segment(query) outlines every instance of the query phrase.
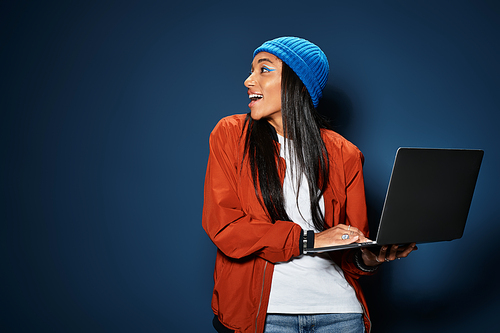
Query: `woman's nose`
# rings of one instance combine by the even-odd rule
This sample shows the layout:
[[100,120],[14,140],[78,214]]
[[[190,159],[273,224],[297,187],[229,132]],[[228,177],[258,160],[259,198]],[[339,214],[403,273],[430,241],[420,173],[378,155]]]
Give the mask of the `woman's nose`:
[[244,85],[248,88],[255,85],[255,82],[253,78],[253,73],[249,73],[251,74],[248,76],[244,82]]

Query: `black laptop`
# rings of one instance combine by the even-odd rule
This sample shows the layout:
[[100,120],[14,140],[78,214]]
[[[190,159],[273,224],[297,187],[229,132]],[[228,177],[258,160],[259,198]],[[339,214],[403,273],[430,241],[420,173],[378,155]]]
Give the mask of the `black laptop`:
[[307,249],[308,253],[340,250],[350,248],[396,244],[400,245],[412,243],[427,243],[454,240],[462,237],[484,152],[483,150],[469,149],[404,148],[399,148],[396,155],[375,241],[311,249]]

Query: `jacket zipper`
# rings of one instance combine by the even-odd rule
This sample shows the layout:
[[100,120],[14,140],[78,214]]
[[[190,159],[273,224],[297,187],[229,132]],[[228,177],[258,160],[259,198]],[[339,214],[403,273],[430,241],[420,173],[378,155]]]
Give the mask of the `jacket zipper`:
[[[372,323],[370,319],[367,314],[365,306],[364,307],[363,303],[358,297],[357,292],[356,294],[356,298],[358,301],[363,311],[363,316],[368,320],[369,324],[369,328],[368,333],[371,333],[372,325]],[[353,289],[355,289],[354,288],[351,283],[348,282],[349,286],[350,284]],[[364,325],[364,320],[363,323]]]
[[372,328],[372,324],[371,321],[366,312],[365,306],[364,306],[361,301],[360,304],[363,310],[363,314],[365,318],[366,317],[369,323],[369,329],[368,333],[370,333]]
[[255,333],[257,333],[258,325],[258,320],[262,303],[264,289],[266,272],[266,271],[268,263],[266,260],[265,264],[263,278],[262,283],[261,294],[258,309],[256,318],[255,323]]

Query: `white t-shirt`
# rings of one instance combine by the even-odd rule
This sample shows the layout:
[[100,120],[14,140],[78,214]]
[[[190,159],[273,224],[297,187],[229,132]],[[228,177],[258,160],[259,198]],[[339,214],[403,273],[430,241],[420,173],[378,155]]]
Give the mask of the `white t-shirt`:
[[[302,255],[287,262],[279,263],[275,265],[267,313],[298,314],[341,313],[363,313],[362,308],[351,285],[345,279],[342,270],[325,254],[315,254],[311,255]],[[288,155],[288,149],[285,145],[285,139],[278,135],[281,146],[280,155],[285,159],[287,167],[283,187],[286,211],[291,220],[301,226],[303,230],[315,230],[312,220],[310,209],[309,187],[304,174],[301,175],[301,182],[297,202],[297,189],[296,172],[292,178],[292,164]],[[324,214],[324,201],[321,197],[320,207]]]

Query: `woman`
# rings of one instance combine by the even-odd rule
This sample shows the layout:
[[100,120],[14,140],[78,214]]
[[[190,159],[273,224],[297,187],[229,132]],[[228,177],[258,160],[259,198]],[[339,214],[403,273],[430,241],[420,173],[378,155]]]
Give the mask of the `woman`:
[[319,47],[306,40],[294,37],[282,37],[266,42],[255,50],[250,74],[244,83],[248,90],[250,114],[222,118],[210,135],[210,152],[205,182],[203,227],[218,249],[215,266],[212,306],[215,315],[214,326],[218,332],[299,332],[314,327],[315,332],[362,332],[371,328],[366,303],[357,280],[360,276],[372,274],[380,263],[407,256],[414,249],[414,243],[407,248],[385,247],[376,255],[366,249],[329,252],[325,254],[307,254],[304,250],[308,248],[367,241],[368,228],[362,168],[363,156],[356,146],[329,129],[316,110],[328,77],[329,67],[326,57]]

